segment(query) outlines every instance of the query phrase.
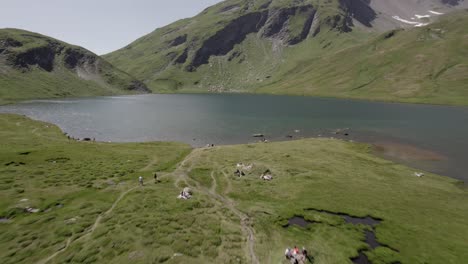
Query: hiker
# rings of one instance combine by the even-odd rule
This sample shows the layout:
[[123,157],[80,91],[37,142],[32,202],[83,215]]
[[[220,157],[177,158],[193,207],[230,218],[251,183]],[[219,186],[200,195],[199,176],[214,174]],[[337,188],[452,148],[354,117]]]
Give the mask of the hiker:
[[143,186],[143,177],[141,176],[140,175],[138,179],[140,186]]
[[156,171],[154,174],[154,179],[155,183],[158,183],[158,177]]

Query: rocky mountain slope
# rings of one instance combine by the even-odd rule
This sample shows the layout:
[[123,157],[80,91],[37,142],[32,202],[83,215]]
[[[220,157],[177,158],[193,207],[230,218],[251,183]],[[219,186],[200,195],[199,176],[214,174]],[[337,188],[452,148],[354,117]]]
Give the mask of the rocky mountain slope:
[[149,92],[145,85],[126,73],[114,67],[109,63],[95,54],[80,47],[75,46],[38,34],[26,31],[14,29],[0,29],[0,99],[6,101],[13,101],[21,99],[59,97],[72,96],[103,95],[142,92]]
[[[468,16],[461,10],[468,7],[468,1],[460,0],[397,0],[393,1],[377,0],[228,0],[208,8],[195,17],[181,20],[146,35],[127,46],[104,57],[115,65],[144,81],[152,89],[159,92],[247,92],[288,93],[382,99],[391,92],[384,89],[376,96],[364,87],[361,94],[354,95],[348,91],[356,87],[352,83],[342,84],[343,88],[338,91],[332,89],[335,82],[313,78],[296,90],[286,82],[290,77],[301,78],[325,67],[333,72],[334,67],[344,68],[344,72],[351,71],[357,65],[349,64],[347,60],[340,60],[337,54],[349,48],[362,46],[354,51],[361,51],[386,34],[392,34],[394,29],[401,28],[410,36],[416,36],[443,17],[452,16],[447,14],[456,11],[458,17]],[[418,93],[404,91],[390,99],[399,101],[417,101]],[[446,38],[459,37],[450,31],[438,36],[447,41],[437,42],[444,48],[452,48],[444,45],[453,42]],[[375,67],[364,60],[360,60],[359,68]],[[429,102],[438,103],[437,95],[429,94]],[[311,92],[318,82],[323,93]],[[422,81],[423,76],[413,76],[412,81]],[[329,56],[335,58],[332,65],[325,58]],[[456,24],[467,27],[466,19],[460,18],[464,21]],[[451,78],[457,81],[464,79],[465,75]],[[299,71],[306,65],[312,72]],[[386,85],[377,78],[374,85]],[[363,52],[354,54],[358,60],[358,56],[368,56]],[[403,81],[402,87],[414,85]],[[427,41],[427,45],[436,44]],[[404,70],[398,73],[404,76]],[[442,68],[451,66],[443,64]],[[398,72],[390,72],[394,75]]]

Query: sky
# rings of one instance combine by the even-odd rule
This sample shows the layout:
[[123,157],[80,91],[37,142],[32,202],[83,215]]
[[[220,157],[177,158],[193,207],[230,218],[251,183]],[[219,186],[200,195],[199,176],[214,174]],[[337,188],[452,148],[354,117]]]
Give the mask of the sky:
[[157,28],[167,25],[179,19],[194,16],[207,7],[222,1],[220,0],[0,0],[0,28],[17,28],[31,31],[56,38],[63,41],[86,48],[100,55],[105,54],[123,47],[140,37],[151,32]]

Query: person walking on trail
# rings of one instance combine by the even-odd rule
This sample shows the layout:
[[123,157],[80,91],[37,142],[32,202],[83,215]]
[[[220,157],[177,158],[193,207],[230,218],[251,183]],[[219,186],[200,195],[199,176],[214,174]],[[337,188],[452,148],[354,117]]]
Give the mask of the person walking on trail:
[[154,179],[155,183],[158,183],[158,181],[159,183],[157,174],[155,171],[154,175]]
[[143,186],[143,177],[141,176],[140,175],[138,179],[140,186]]

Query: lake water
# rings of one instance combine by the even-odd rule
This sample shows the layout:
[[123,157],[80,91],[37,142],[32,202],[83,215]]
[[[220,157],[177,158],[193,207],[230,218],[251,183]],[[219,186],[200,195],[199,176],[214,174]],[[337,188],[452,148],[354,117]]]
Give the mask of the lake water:
[[[0,112],[10,112],[24,114],[32,118],[56,124],[71,136],[79,138],[89,137],[101,141],[124,142],[147,141],[181,141],[197,146],[254,142],[260,140],[251,136],[261,132],[269,141],[295,139],[305,137],[336,137],[373,143],[378,154],[422,169],[468,181],[468,107],[399,104],[306,97],[233,94],[182,94],[180,95],[146,95],[57,100],[38,100],[0,107]],[[335,130],[349,128],[336,135]]]

